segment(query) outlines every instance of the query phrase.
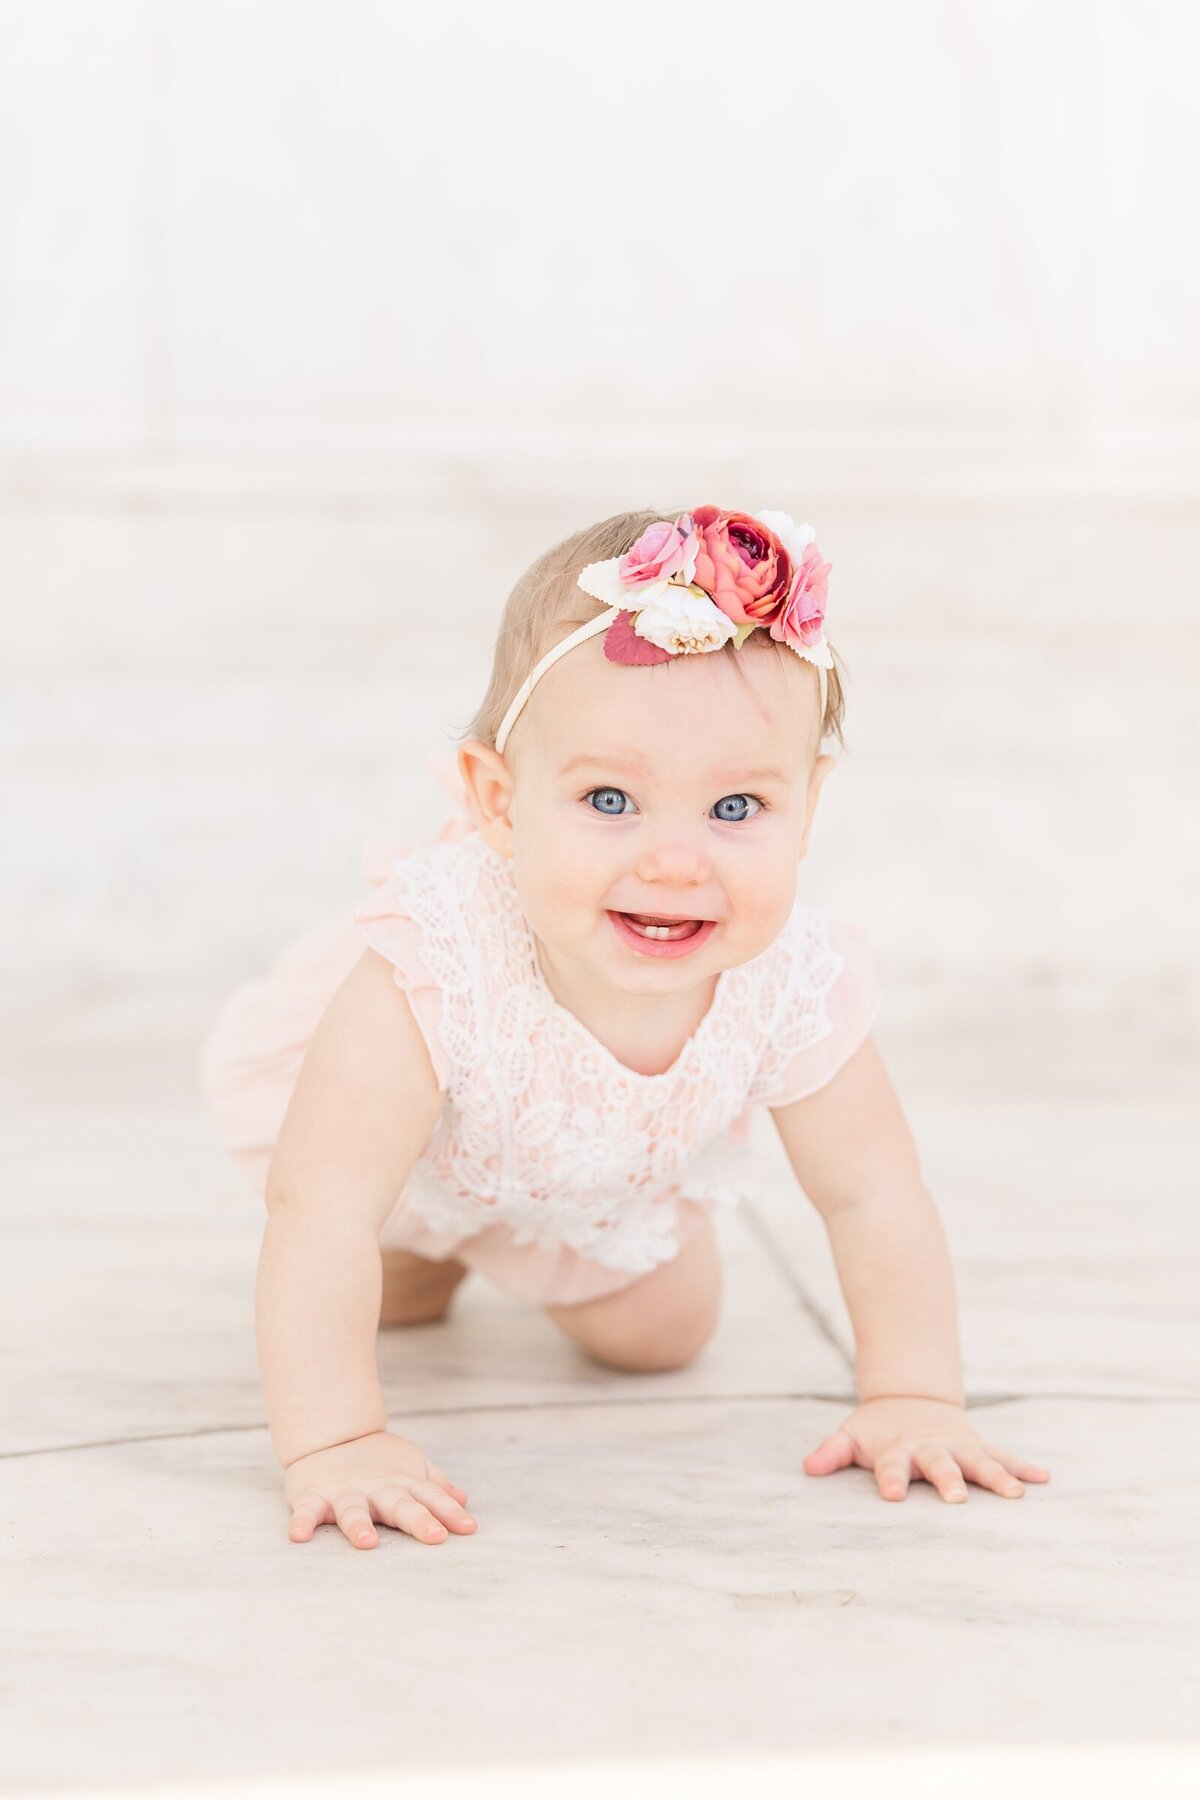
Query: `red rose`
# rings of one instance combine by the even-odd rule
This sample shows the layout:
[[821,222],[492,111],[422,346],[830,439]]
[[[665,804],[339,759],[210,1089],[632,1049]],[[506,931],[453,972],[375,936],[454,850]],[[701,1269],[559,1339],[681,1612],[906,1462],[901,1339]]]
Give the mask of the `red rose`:
[[770,625],[785,605],[792,580],[792,562],[781,540],[761,522],[743,512],[723,512],[714,506],[702,506],[691,510],[691,518],[699,539],[693,583],[711,596],[716,605],[737,625]]

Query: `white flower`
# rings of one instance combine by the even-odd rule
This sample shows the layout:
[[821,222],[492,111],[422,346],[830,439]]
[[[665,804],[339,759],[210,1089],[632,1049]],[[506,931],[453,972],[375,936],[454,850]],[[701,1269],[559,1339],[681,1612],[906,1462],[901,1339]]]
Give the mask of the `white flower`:
[[737,626],[703,591],[695,587],[666,582],[643,590],[639,596],[641,608],[634,621],[634,633],[672,654],[712,651],[718,649],[737,633]]
[[785,512],[774,510],[763,510],[752,515],[778,537],[788,552],[794,566],[798,568],[808,545],[815,542],[815,528],[806,523],[798,525]]

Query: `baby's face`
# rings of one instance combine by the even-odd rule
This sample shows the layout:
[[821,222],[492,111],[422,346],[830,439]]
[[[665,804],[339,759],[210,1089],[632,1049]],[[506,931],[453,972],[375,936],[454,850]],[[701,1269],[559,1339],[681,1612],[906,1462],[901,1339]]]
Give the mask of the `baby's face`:
[[[759,954],[778,936],[790,913],[820,787],[835,759],[818,756],[817,671],[791,652],[739,651],[743,682],[725,653],[693,654],[647,668],[610,663],[598,635],[575,648],[544,673],[515,725],[502,760],[489,751],[495,776],[482,808],[486,841],[513,859],[515,882],[533,932],[576,980],[646,994],[680,991]],[[700,932],[639,935],[622,913],[705,922]]]

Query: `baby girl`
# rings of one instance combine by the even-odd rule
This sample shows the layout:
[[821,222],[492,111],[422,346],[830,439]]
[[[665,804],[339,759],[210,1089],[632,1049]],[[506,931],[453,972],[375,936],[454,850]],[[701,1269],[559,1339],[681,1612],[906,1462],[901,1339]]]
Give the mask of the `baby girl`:
[[705,507],[616,515],[548,550],[516,584],[501,621],[489,689],[457,752],[460,805],[430,843],[376,847],[365,871],[372,893],[353,913],[309,934],[227,1001],[203,1054],[203,1079],[223,1142],[265,1195],[267,1218],[257,1276],[257,1339],[269,1420],[295,1542],[335,1523],[356,1548],[376,1546],[380,1524],[432,1543],[477,1529],[463,1488],[387,1421],[376,1364],[377,1327],[440,1319],[470,1268],[534,1305],[596,1360],[624,1370],[677,1370],[699,1354],[718,1322],[722,1281],[713,1212],[737,1201],[752,1107],[768,1107],[801,1190],[822,1217],[855,1332],[858,1406],[802,1463],[814,1477],[859,1464],[891,1501],[922,1477],[948,1502],[965,1501],[967,1480],[1013,1498],[1049,1472],[979,1437],[964,1409],[954,1281],[945,1237],[902,1109],[870,1032],[880,998],[865,932],[796,897],[822,786],[837,761],[821,745],[842,735],[843,689],[824,627],[828,572],[810,529],[780,512],[744,513]]

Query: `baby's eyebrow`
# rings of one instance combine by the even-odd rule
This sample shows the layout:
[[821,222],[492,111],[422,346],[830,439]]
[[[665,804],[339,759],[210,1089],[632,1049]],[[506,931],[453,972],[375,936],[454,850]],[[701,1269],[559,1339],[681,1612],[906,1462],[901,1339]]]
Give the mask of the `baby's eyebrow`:
[[[639,771],[645,767],[640,758],[617,754],[594,755],[586,753],[575,756],[562,766],[560,774],[565,775],[580,767],[587,766],[607,769],[622,768]],[[761,782],[774,781],[785,784],[787,777],[783,770],[773,767],[747,769],[739,768],[739,778]],[[718,771],[708,777],[710,785],[718,785],[721,781],[730,779],[728,771]]]

